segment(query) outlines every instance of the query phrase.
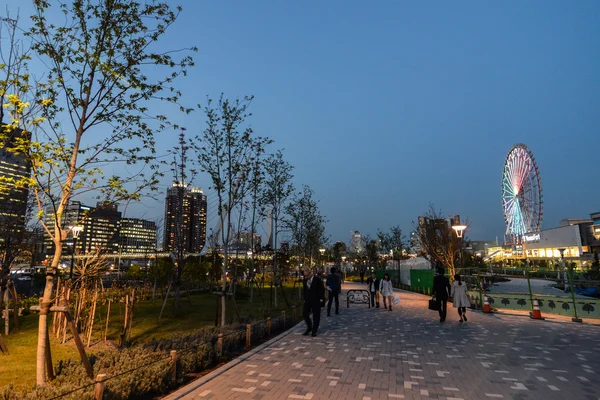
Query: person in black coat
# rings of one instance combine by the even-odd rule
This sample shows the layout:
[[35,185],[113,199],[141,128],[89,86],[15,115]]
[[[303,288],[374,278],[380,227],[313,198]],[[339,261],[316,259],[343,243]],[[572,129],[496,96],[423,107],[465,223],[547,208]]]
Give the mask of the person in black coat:
[[378,308],[380,307],[380,303],[378,298],[378,294],[380,289],[381,281],[381,279],[377,278],[375,273],[373,272],[369,278],[367,280],[368,289],[371,295],[371,307],[374,307]]
[[[304,276],[303,287],[304,302],[303,307],[303,316],[307,326],[307,329],[303,335],[307,335],[312,332],[312,337],[315,337],[319,326],[321,313],[321,307],[324,306],[324,287],[321,278],[313,275],[311,270],[305,267],[303,271]],[[312,312],[312,321],[310,315]]]
[[432,295],[436,298],[437,306],[440,317],[440,322],[444,322],[446,318],[447,306],[447,301],[450,295],[451,286],[448,278],[444,275],[445,271],[443,267],[439,267],[438,270],[438,275],[435,276],[433,280],[433,286]]
[[326,286],[329,292],[328,295],[329,300],[327,306],[327,316],[330,316],[332,303],[335,299],[335,315],[339,314],[339,294],[341,290],[341,277],[337,271],[336,267],[332,267],[330,271],[331,271],[326,280]]

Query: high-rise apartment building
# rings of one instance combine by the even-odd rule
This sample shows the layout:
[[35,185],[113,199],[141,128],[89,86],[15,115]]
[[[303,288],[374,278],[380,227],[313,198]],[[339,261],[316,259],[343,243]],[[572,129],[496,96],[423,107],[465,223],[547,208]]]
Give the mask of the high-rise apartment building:
[[364,238],[362,234],[358,231],[351,231],[350,245],[349,248],[350,252],[354,253],[359,254],[365,251],[365,247]]
[[[25,219],[28,191],[27,189],[16,187],[14,183],[24,178],[28,178],[31,173],[30,163],[21,155],[11,150],[19,137],[23,135],[23,131],[19,129],[15,129],[10,133],[5,141],[0,148],[0,176],[6,179],[0,185],[0,248],[8,245],[10,241],[22,233],[25,228]],[[0,129],[5,129],[3,124]]]
[[191,253],[200,253],[204,247],[206,240],[206,226],[207,218],[206,214],[207,206],[207,198],[201,189],[192,187],[188,187],[184,184],[174,183],[167,191],[165,202],[164,231],[163,244],[165,251],[175,251],[181,247],[184,252]]
[[155,252],[156,246],[157,231],[155,222],[136,218],[122,218],[120,225],[120,250],[122,254],[151,254]]

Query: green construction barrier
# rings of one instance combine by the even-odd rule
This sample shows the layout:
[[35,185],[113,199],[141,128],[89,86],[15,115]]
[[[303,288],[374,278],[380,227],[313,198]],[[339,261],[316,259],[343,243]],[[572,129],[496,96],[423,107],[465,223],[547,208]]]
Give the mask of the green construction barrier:
[[426,294],[429,288],[433,287],[433,281],[434,271],[430,269],[419,270],[414,269],[410,270],[411,286],[411,290]]

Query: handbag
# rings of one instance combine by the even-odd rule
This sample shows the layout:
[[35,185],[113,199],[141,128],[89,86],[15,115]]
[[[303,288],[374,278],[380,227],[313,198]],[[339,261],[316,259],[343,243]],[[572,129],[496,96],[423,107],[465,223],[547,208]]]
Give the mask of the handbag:
[[438,302],[432,297],[429,301],[429,307],[428,305],[429,310],[431,310],[438,311],[439,309]]
[[395,305],[399,303],[400,301],[400,299],[398,295],[394,293],[393,296],[393,304]]

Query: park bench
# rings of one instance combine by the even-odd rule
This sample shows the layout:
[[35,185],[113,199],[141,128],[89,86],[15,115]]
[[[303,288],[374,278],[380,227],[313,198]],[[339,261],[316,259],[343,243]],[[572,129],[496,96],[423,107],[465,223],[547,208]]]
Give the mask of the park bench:
[[349,308],[351,303],[354,304],[368,304],[369,308],[371,307],[370,294],[368,290],[347,290],[347,308]]

